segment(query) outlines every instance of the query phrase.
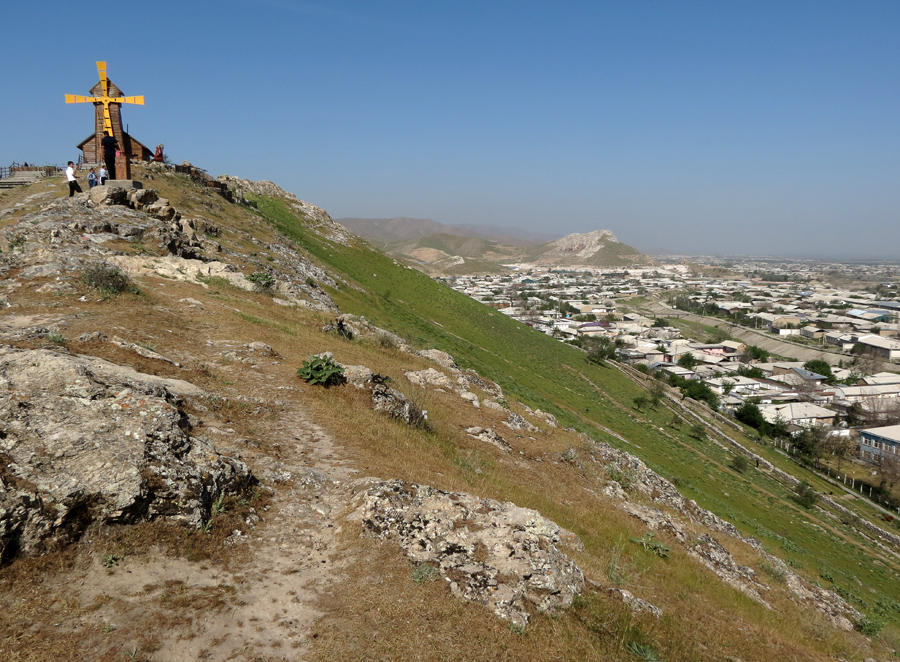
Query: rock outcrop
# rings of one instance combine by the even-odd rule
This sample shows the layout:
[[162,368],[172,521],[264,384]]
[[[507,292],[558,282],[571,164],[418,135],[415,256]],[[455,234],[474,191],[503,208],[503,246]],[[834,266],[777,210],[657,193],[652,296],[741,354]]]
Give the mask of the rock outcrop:
[[558,525],[542,516],[536,511],[467,494],[446,492],[430,487],[393,480],[376,484],[362,494],[362,503],[353,517],[361,520],[365,528],[383,539],[391,539],[399,543],[413,563],[435,565],[455,596],[485,605],[497,615],[517,627],[524,627],[528,622],[530,610],[552,612],[570,607],[574,597],[583,590],[585,581],[582,573],[575,563],[558,548],[564,532]]
[[[784,578],[786,586],[797,598],[826,616],[838,627],[844,630],[853,630],[853,623],[862,620],[862,615],[832,591],[810,584],[795,573],[779,558],[765,551],[759,540],[743,537],[735,526],[701,507],[695,501],[684,498],[673,485],[650,469],[636,457],[605,444],[592,442],[589,449],[590,458],[607,466],[608,473],[622,481],[610,480],[601,489],[601,493],[620,503],[622,508],[646,524],[650,531],[666,530],[693,556],[731,586],[767,606],[763,594],[767,588],[753,569],[736,563],[729,551],[709,534],[692,530],[700,527],[742,541],[751,547]],[[636,502],[629,494],[640,494],[642,500],[649,499],[656,507]]]
[[17,554],[35,554],[76,539],[91,522],[132,522],[163,515],[200,527],[209,518],[211,506],[222,493],[238,491],[253,482],[250,471],[243,462],[221,455],[207,440],[190,435],[191,425],[178,392],[197,392],[196,387],[184,382],[145,375],[96,359],[76,357],[48,350],[21,350],[0,346],[0,558],[7,559]]

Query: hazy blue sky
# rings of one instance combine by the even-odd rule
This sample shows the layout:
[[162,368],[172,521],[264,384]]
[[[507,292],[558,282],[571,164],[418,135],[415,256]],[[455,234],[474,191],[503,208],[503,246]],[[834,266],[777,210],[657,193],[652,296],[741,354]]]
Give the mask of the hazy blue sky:
[[92,106],[65,106],[64,93],[85,94],[97,80],[95,60],[107,60],[110,78],[128,95],[146,95],[146,107],[125,107],[123,116],[134,136],[151,147],[162,141],[174,161],[188,160],[210,171],[271,180],[338,217],[429,217],[444,223],[486,223],[563,233],[610,229],[623,241],[645,251],[900,257],[900,1],[635,1],[570,2],[233,0],[71,3],[47,0],[4,4],[0,24],[0,43],[5,54],[0,122],[0,165],[14,160],[59,163],[78,156],[74,146],[92,131]]

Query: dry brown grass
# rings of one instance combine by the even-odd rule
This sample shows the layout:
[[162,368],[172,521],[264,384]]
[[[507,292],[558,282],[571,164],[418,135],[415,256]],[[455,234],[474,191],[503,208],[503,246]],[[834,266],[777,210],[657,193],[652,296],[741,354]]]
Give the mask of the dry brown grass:
[[[812,611],[802,611],[802,620],[784,618],[798,609],[782,586],[773,581],[765,597],[775,608],[772,612],[724,584],[662,532],[655,539],[673,548],[669,559],[658,558],[630,541],[647,532],[641,523],[594,493],[606,472],[589,462],[583,437],[558,429],[536,433],[514,432],[502,424],[506,413],[476,408],[454,394],[414,388],[402,373],[435,365],[370,338],[348,341],[320,331],[332,316],[273,305],[270,297],[213,281],[208,287],[155,277],[135,278],[143,294],[77,302],[86,289],[64,296],[23,292],[17,297],[17,315],[64,315],[68,351],[93,355],[152,374],[185,379],[206,389],[211,397],[190,400],[189,410],[210,425],[234,430],[227,442],[251,456],[256,452],[277,459],[293,437],[278,428],[283,408],[301,407],[339,443],[342,453],[362,474],[401,479],[532,507],[582,537],[584,552],[568,551],[589,578],[609,586],[609,564],[617,554],[637,571],[621,586],[661,607],[667,616],[660,620],[632,616],[621,604],[591,590],[568,612],[555,618],[537,614],[523,634],[514,632],[481,606],[453,600],[444,582],[415,583],[409,577],[412,567],[394,545],[360,537],[350,528],[343,537],[343,554],[353,560],[345,578],[317,605],[325,614],[309,643],[312,660],[633,660],[624,648],[631,641],[652,645],[664,660],[822,660],[834,654],[851,660],[870,650],[861,636],[839,634]],[[246,507],[233,498],[208,534],[161,522],[91,530],[78,546],[38,559],[20,559],[0,569],[0,592],[7,608],[0,611],[0,661],[152,659],[166,640],[192,637],[192,618],[225,610],[235,598],[232,584],[193,587],[180,583],[155,582],[116,594],[83,594],[71,585],[107,554],[123,559],[180,558],[226,571],[238,572],[246,563],[245,548],[222,545],[233,529],[245,530]],[[347,385],[327,390],[306,385],[294,373],[308,354],[331,350],[340,363],[364,365],[393,379],[392,384],[428,411],[431,431],[416,429],[372,411],[368,392]],[[241,230],[268,242],[276,239],[270,228],[244,209],[229,205],[213,193],[199,193],[179,176],[161,175],[145,182],[189,216],[202,216],[228,227],[217,241],[246,254],[241,268],[250,273],[264,260]],[[107,343],[73,341],[79,333],[98,331],[144,345],[183,364],[183,369]],[[235,347],[259,340],[272,346],[280,356],[260,359],[261,370],[224,358],[225,342]],[[496,429],[515,449],[508,454],[464,434],[466,426]],[[744,545],[719,537],[741,563],[758,568],[760,557]],[[185,296],[200,300],[204,309],[187,309],[177,301]],[[53,346],[44,341],[22,341],[19,346]],[[119,241],[116,246],[127,252],[141,249]],[[276,385],[300,389],[275,391]]]
[[[824,647],[814,640],[829,630],[813,617],[798,643],[794,624],[785,624],[777,614],[768,615],[746,598],[710,588],[710,575],[696,571],[668,578],[683,582],[677,596],[654,595],[669,602],[664,619],[634,615],[621,604],[589,588],[567,612],[554,617],[535,613],[524,633],[511,629],[482,606],[451,599],[445,581],[415,583],[410,576],[414,568],[392,543],[383,543],[368,537],[356,538],[351,531],[344,543],[353,548],[357,559],[345,581],[353,589],[344,593],[342,600],[321,606],[326,615],[310,638],[312,660],[415,660],[419,661],[480,660],[634,660],[625,648],[631,641],[652,646],[663,660],[825,660]],[[654,592],[655,585],[638,592]]]

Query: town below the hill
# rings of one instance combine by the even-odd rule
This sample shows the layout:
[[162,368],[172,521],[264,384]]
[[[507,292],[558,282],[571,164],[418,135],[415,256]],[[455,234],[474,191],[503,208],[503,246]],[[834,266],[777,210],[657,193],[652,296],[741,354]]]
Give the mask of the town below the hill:
[[860,264],[754,259],[731,260],[670,257],[653,267],[606,269],[555,269],[516,264],[509,275],[453,276],[443,278],[450,286],[527,325],[582,349],[598,361],[615,358],[681,389],[682,393],[746,424],[817,463],[828,458],[843,478],[847,456],[856,459],[860,474],[877,478],[867,488],[888,497],[895,482],[900,482],[900,299],[898,265]]

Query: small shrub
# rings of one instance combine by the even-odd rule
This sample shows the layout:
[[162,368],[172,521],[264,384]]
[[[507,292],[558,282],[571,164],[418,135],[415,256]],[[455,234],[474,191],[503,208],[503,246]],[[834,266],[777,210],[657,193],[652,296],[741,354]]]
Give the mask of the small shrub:
[[439,578],[440,574],[437,568],[427,564],[419,564],[413,571],[410,576],[410,578],[413,582],[420,583],[435,581]]
[[697,423],[690,428],[689,435],[691,437],[701,441],[707,439],[706,427],[701,423]]
[[639,364],[636,366],[636,370],[644,374],[649,374],[649,367],[645,364]]
[[637,571],[635,562],[630,558],[624,555],[621,543],[617,543],[613,550],[606,567],[606,574],[609,580],[618,587],[632,582],[638,579],[647,570]]
[[799,484],[795,490],[796,494],[793,498],[796,503],[807,509],[811,509],[819,501],[819,494],[804,480]]
[[739,473],[743,473],[749,469],[750,465],[747,459],[742,455],[735,455],[731,462],[729,466],[734,470]]
[[249,275],[247,278],[250,282],[254,284],[255,289],[260,290],[267,290],[272,288],[276,281],[275,277],[266,272],[258,271]]
[[48,335],[47,338],[48,341],[55,344],[65,344],[66,340],[61,334],[57,332],[53,332]]
[[644,662],[662,662],[654,648],[648,645],[635,642],[630,642],[627,647],[628,652]]
[[317,284],[315,280],[311,277],[307,277],[305,283],[306,281],[306,285],[312,288],[316,288]]
[[118,566],[119,558],[116,554],[104,554],[102,557],[102,562],[105,568],[110,569],[117,564]]
[[568,448],[568,449],[561,453],[560,458],[564,463],[570,464],[576,467],[578,463],[577,450],[573,447]]
[[759,564],[759,570],[772,577],[776,581],[780,583],[785,582],[786,574],[783,570],[764,562]]
[[104,262],[96,262],[86,265],[82,271],[81,280],[88,286],[106,297],[116,296],[127,291],[134,293],[140,292],[133,286],[125,273],[117,266]]
[[345,381],[343,368],[335,363],[332,357],[323,355],[312,355],[304,362],[302,367],[298,369],[297,374],[308,383],[312,385],[321,385],[327,387],[334,385],[339,385]]
[[860,621],[856,623],[856,629],[862,634],[869,637],[876,636],[879,634],[886,624],[884,620],[874,616],[868,615],[863,617]]
[[635,476],[632,472],[620,469],[617,465],[609,465],[606,469],[608,475],[610,479],[616,482],[624,489],[628,489],[633,483],[635,479]]
[[834,578],[828,571],[824,569],[820,569],[819,573],[821,578],[829,582],[834,582]]
[[655,534],[647,532],[641,539],[631,538],[632,541],[641,545],[642,545],[645,550],[649,551],[662,558],[667,558],[672,548],[655,541],[654,538]]
[[385,332],[380,332],[376,335],[376,339],[378,346],[384,349],[397,349],[399,344],[395,336]]
[[639,411],[646,407],[648,403],[648,399],[642,395],[634,397],[633,401],[634,407]]

